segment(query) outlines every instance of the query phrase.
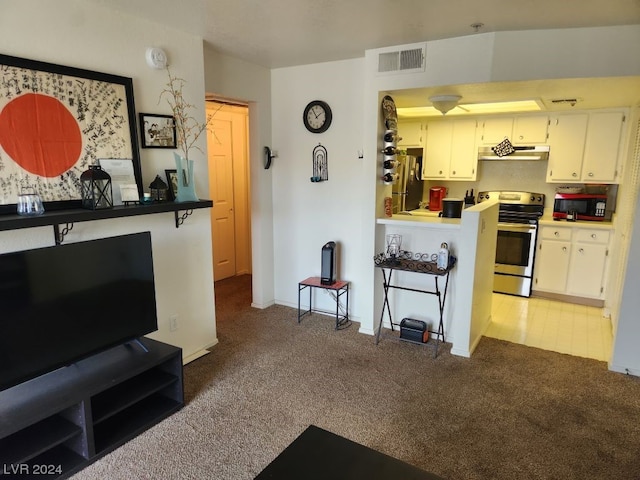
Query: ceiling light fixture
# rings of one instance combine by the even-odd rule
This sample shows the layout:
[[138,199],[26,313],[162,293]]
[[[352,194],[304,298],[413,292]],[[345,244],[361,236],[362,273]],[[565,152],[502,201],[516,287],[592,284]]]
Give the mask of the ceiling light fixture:
[[[521,101],[499,102],[491,102],[468,104],[458,104],[456,108],[449,112],[449,116],[453,115],[457,116],[487,114],[500,113],[509,113],[524,112],[541,111],[543,105],[540,100],[519,100]],[[436,110],[435,106],[427,106],[423,107],[411,107],[397,108],[397,113],[399,118],[415,118],[441,116],[441,112]]]
[[462,97],[459,95],[437,95],[429,97],[429,99],[434,107],[438,110],[444,115],[449,111],[456,107],[458,103]]

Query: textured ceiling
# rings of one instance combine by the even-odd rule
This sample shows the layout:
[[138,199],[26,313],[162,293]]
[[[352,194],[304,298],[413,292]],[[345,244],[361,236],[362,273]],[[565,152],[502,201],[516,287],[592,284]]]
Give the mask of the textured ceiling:
[[[474,34],[499,31],[606,26],[640,24],[640,0],[84,0],[200,36],[208,45],[219,52],[268,68],[276,68],[364,57],[365,50]],[[393,93],[397,106],[429,106],[428,96],[435,93],[457,93],[463,96],[463,103],[527,99],[533,98],[541,100],[547,110],[571,109],[567,104],[553,105],[550,99],[580,97],[577,108],[593,108],[636,105],[640,104],[640,76],[626,79],[591,79],[580,81],[511,82],[502,84],[457,85],[448,92],[431,89],[408,90]],[[485,24],[476,30],[470,26],[479,22]]]
[[273,68],[363,57],[365,50],[369,49],[469,35],[476,32],[470,25],[479,22],[483,23],[480,33],[500,31],[640,24],[640,0],[160,0],[89,0],[96,3],[198,35],[217,51],[263,66]]

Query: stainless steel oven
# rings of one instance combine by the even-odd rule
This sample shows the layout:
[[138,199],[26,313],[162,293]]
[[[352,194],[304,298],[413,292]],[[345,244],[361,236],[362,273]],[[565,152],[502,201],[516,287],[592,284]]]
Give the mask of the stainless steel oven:
[[527,297],[531,295],[534,261],[539,217],[542,215],[544,207],[544,194],[528,192],[497,191],[495,192],[480,192],[478,198],[480,202],[492,199],[498,199],[500,203],[493,288],[495,292]]

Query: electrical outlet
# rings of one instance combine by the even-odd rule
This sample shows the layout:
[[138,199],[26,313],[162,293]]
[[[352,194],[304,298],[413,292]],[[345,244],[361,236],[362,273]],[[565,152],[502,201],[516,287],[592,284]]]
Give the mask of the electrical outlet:
[[171,315],[169,318],[169,330],[172,331],[172,332],[177,330],[178,328],[178,315]]

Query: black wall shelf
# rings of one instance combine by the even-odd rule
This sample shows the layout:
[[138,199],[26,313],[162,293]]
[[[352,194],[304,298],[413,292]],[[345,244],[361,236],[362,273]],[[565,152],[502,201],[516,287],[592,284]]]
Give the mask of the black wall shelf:
[[[194,209],[211,208],[214,203],[210,200],[202,200],[195,202],[161,202],[144,205],[116,206],[112,208],[99,210],[75,209],[64,209],[48,211],[38,216],[21,216],[16,214],[0,215],[0,231],[12,230],[44,226],[53,226],[56,243],[61,243],[66,233],[72,228],[74,223],[151,214],[170,212],[174,212],[176,229],[178,228],[191,213]],[[59,225],[66,225],[61,233]],[[181,214],[178,212],[186,212]]]

